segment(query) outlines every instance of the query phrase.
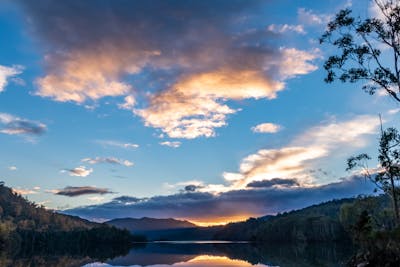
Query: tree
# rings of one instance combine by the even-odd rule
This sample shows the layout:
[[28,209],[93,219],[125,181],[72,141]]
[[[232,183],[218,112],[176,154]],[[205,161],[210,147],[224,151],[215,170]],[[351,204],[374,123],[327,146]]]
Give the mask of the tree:
[[350,157],[347,162],[347,171],[360,166],[364,171],[364,175],[376,184],[378,188],[382,189],[384,192],[388,193],[392,200],[394,215],[396,220],[396,224],[400,226],[399,201],[399,192],[400,170],[400,133],[394,128],[389,128],[385,130],[382,130],[379,145],[379,156],[378,154],[379,168],[375,171],[371,173],[366,162],[372,158],[366,154],[361,154],[357,156]]
[[328,23],[326,31],[320,39],[320,44],[324,43],[332,45],[339,50],[339,54],[330,56],[324,65],[327,75],[325,79],[326,83],[331,83],[337,80],[344,82],[356,83],[361,81],[365,83],[362,87],[365,91],[372,95],[379,89],[383,89],[393,99],[400,102],[400,4],[398,0],[374,0],[380,13],[378,17],[364,19],[352,16],[352,11],[348,9],[341,10],[332,21]]

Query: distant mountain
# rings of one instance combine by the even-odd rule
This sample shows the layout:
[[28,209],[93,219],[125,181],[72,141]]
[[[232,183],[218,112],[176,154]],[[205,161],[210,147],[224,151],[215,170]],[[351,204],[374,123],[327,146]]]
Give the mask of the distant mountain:
[[140,233],[149,231],[164,230],[178,229],[191,228],[195,228],[198,226],[186,220],[178,220],[170,218],[166,219],[160,219],[144,217],[139,219],[137,218],[120,218],[111,220],[106,222],[106,224],[114,226],[121,229],[126,229],[132,232],[136,233]]

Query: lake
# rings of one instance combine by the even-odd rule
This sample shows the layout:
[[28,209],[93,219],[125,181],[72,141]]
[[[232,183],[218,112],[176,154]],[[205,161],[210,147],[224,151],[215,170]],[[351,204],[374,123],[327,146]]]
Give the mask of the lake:
[[219,242],[161,242],[155,243],[139,244],[130,250],[128,254],[116,257],[112,259],[99,262],[92,262],[82,265],[86,267],[123,266],[141,266],[164,267],[170,266],[185,267],[193,267],[208,266],[212,267],[245,266],[269,267],[273,266],[288,267],[314,267],[320,267],[324,266],[328,267],[345,266],[345,263],[349,258],[353,252],[350,246],[335,244],[323,244],[307,245],[303,244],[293,245],[276,245],[241,243]]

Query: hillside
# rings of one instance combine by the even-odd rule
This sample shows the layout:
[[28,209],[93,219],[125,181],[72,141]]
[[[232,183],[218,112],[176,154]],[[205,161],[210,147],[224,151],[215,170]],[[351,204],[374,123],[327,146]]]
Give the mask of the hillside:
[[0,249],[4,252],[14,255],[28,255],[41,253],[64,254],[81,254],[85,255],[89,254],[103,246],[105,251],[108,251],[112,255],[124,252],[128,249],[132,241],[144,241],[145,239],[141,237],[131,235],[129,231],[120,229],[104,224],[95,223],[76,217],[62,214],[46,209],[28,201],[20,195],[16,193],[10,188],[0,182]]
[[185,228],[193,228],[198,226],[190,222],[183,220],[178,220],[170,218],[168,219],[160,219],[144,217],[139,219],[135,218],[120,218],[111,220],[106,222],[106,224],[114,226],[122,229],[126,229],[130,231],[135,233],[142,232],[160,230],[180,229]]
[[251,218],[244,222],[236,223],[232,223],[225,226],[213,237],[219,240],[236,240],[259,241],[287,242],[298,241],[314,242],[319,241],[332,241],[349,239],[349,235],[345,230],[340,221],[340,213],[342,205],[355,202],[354,198],[348,199],[334,200],[316,205],[311,206],[303,209],[266,217],[256,218]]
[[33,230],[41,232],[42,231],[67,231],[79,229],[89,229],[100,225],[77,217],[60,214],[30,202],[21,196],[13,192],[11,188],[4,186],[4,184],[0,184],[0,221],[2,230],[7,227],[22,230]]

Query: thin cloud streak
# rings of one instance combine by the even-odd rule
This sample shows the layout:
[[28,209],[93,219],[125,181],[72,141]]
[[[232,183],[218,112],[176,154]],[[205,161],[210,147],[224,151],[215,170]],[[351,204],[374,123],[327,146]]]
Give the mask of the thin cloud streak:
[[105,147],[114,147],[128,149],[134,149],[139,148],[139,145],[134,143],[124,142],[112,140],[96,140],[95,142]]
[[92,186],[83,186],[79,187],[73,186],[64,187],[66,188],[55,190],[48,191],[56,195],[60,195],[70,197],[76,197],[84,195],[98,194],[100,195],[109,194],[113,193],[113,192],[106,188],[100,188]]
[[94,158],[85,158],[80,161],[85,162],[86,162],[90,164],[109,163],[108,164],[122,165],[128,167],[130,167],[134,165],[134,163],[128,160],[120,159],[113,157],[98,157]]

